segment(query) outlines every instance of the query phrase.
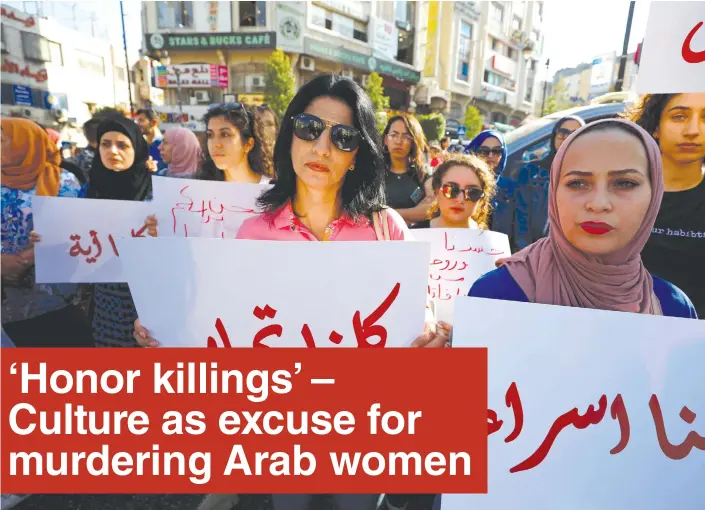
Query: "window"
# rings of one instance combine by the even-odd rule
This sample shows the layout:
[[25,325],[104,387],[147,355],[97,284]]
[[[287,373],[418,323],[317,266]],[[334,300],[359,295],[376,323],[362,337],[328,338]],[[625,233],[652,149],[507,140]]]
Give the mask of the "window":
[[458,44],[458,60],[457,79],[464,81],[469,81],[470,71],[470,66],[472,58],[472,26],[464,22],[461,22],[461,26]]
[[5,36],[6,32],[4,29],[0,34],[1,39],[2,43],[1,50],[2,48],[2,53],[7,53],[5,41]]
[[521,31],[522,29],[522,21],[521,19],[517,17],[513,17],[512,22],[512,31]]
[[489,70],[485,70],[483,77],[484,82],[495,86],[500,87],[511,90],[514,90],[516,87],[515,82],[508,78],[496,73]]
[[533,84],[529,82],[526,87],[525,98],[523,99],[527,102],[531,102],[533,93]]
[[49,50],[51,61],[54,64],[61,66],[63,66],[63,58],[61,45],[52,41],[48,41]]
[[499,24],[503,23],[504,19],[504,8],[493,3],[490,7],[490,16],[491,20]]
[[501,42],[494,38],[490,37],[490,45],[492,50],[495,51],[501,52],[502,50],[502,46]]
[[193,2],[189,1],[157,1],[158,28],[193,28]]
[[21,36],[24,55],[26,59],[42,62],[51,62],[51,55],[49,47],[49,41],[45,38],[37,34],[28,32],[21,32]]
[[362,41],[367,43],[367,24],[365,23],[337,13],[334,13],[322,7],[315,5],[311,5],[312,13],[312,23],[317,26],[330,30],[350,38]]
[[116,73],[118,80],[122,81],[126,81],[126,76],[125,69],[121,67],[115,67]]
[[262,1],[239,1],[240,27],[261,27],[266,25],[266,2]]
[[515,49],[507,46],[506,51],[506,56],[511,59],[516,60],[518,55],[518,51]]
[[536,43],[538,43],[539,39],[539,32],[536,30],[532,30],[530,36],[531,40]]
[[408,31],[399,29],[398,32],[398,50],[396,60],[408,64],[413,65],[414,47],[414,34],[413,30]]
[[78,50],[76,51],[78,67],[86,71],[97,75],[104,76],[105,74],[105,66],[103,57]]
[[396,9],[395,18],[397,22],[403,25],[409,24],[413,25],[414,21],[415,6],[415,2],[411,1],[403,0],[397,0],[396,5]]

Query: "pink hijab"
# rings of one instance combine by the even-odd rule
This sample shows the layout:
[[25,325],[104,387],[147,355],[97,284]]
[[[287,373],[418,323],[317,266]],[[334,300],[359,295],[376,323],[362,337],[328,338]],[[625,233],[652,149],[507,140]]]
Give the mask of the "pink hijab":
[[[562,144],[556,155],[550,170],[549,197],[549,235],[524,249],[505,262],[510,273],[531,302],[558,305],[649,314],[658,313],[652,302],[653,280],[643,265],[640,254],[650,235],[659,210],[664,190],[661,157],[658,145],[646,131],[632,122],[619,119],[607,119],[592,123],[577,130]],[[652,193],[651,201],[641,226],[627,246],[605,256],[587,256],[570,244],[561,229],[558,216],[556,196],[563,160],[571,144],[582,132],[593,129],[600,124],[627,125],[639,135],[646,150],[649,164]]]
[[167,176],[187,178],[192,176],[197,172],[201,158],[202,150],[198,139],[193,132],[188,129],[181,127],[169,129],[164,135],[165,140],[172,146],[172,162],[168,165]]

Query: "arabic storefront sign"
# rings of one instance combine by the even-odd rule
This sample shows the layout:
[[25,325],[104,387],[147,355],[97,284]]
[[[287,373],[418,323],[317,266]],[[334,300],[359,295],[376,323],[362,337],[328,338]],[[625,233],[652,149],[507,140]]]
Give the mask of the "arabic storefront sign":
[[40,69],[36,71],[32,71],[27,63],[23,68],[19,63],[13,61],[8,58],[3,58],[1,69],[3,73],[17,74],[23,77],[31,78],[38,83],[42,83],[48,81],[47,69]]
[[208,49],[249,49],[272,48],[276,47],[276,32],[253,32],[251,33],[232,33],[214,34],[210,33],[178,34],[159,33],[147,34],[146,39],[149,50],[195,49],[193,50]]
[[398,64],[383,60],[378,59],[372,56],[352,51],[340,46],[331,45],[314,39],[306,38],[305,43],[305,53],[320,57],[364,70],[368,72],[375,72],[391,76],[401,81],[416,83],[420,81],[420,73],[414,70]]
[[8,7],[3,6],[1,9],[1,16],[6,19],[15,21],[21,24],[26,28],[30,28],[36,26],[36,21],[34,17],[20,12],[15,10]]
[[228,71],[226,66],[211,64],[185,64],[183,65],[173,65],[157,68],[157,86],[161,88],[228,88]]

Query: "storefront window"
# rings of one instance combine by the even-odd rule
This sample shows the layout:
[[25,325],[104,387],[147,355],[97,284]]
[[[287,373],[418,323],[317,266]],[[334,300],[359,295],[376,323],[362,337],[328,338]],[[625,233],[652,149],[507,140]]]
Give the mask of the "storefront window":
[[239,1],[240,27],[259,27],[266,26],[266,1]]
[[462,21],[461,25],[458,44],[458,58],[457,79],[463,81],[469,81],[471,61],[472,57],[472,26]]
[[193,2],[189,1],[158,1],[157,6],[158,28],[193,28]]
[[412,65],[413,65],[414,49],[414,31],[398,30],[398,50],[396,60]]

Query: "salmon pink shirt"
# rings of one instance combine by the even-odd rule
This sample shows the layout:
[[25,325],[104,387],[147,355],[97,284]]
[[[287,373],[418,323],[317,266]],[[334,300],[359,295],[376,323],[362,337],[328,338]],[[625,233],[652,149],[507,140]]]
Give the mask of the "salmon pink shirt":
[[[309,230],[294,214],[290,203],[287,204],[274,213],[265,213],[249,219],[244,222],[236,235],[236,239],[251,240],[298,241],[317,241],[316,237]],[[323,241],[376,241],[377,237],[372,222],[364,217],[352,218],[345,214],[336,219],[327,227]],[[397,212],[391,209],[387,209],[387,219],[389,228],[390,240],[413,240],[405,222]]]

